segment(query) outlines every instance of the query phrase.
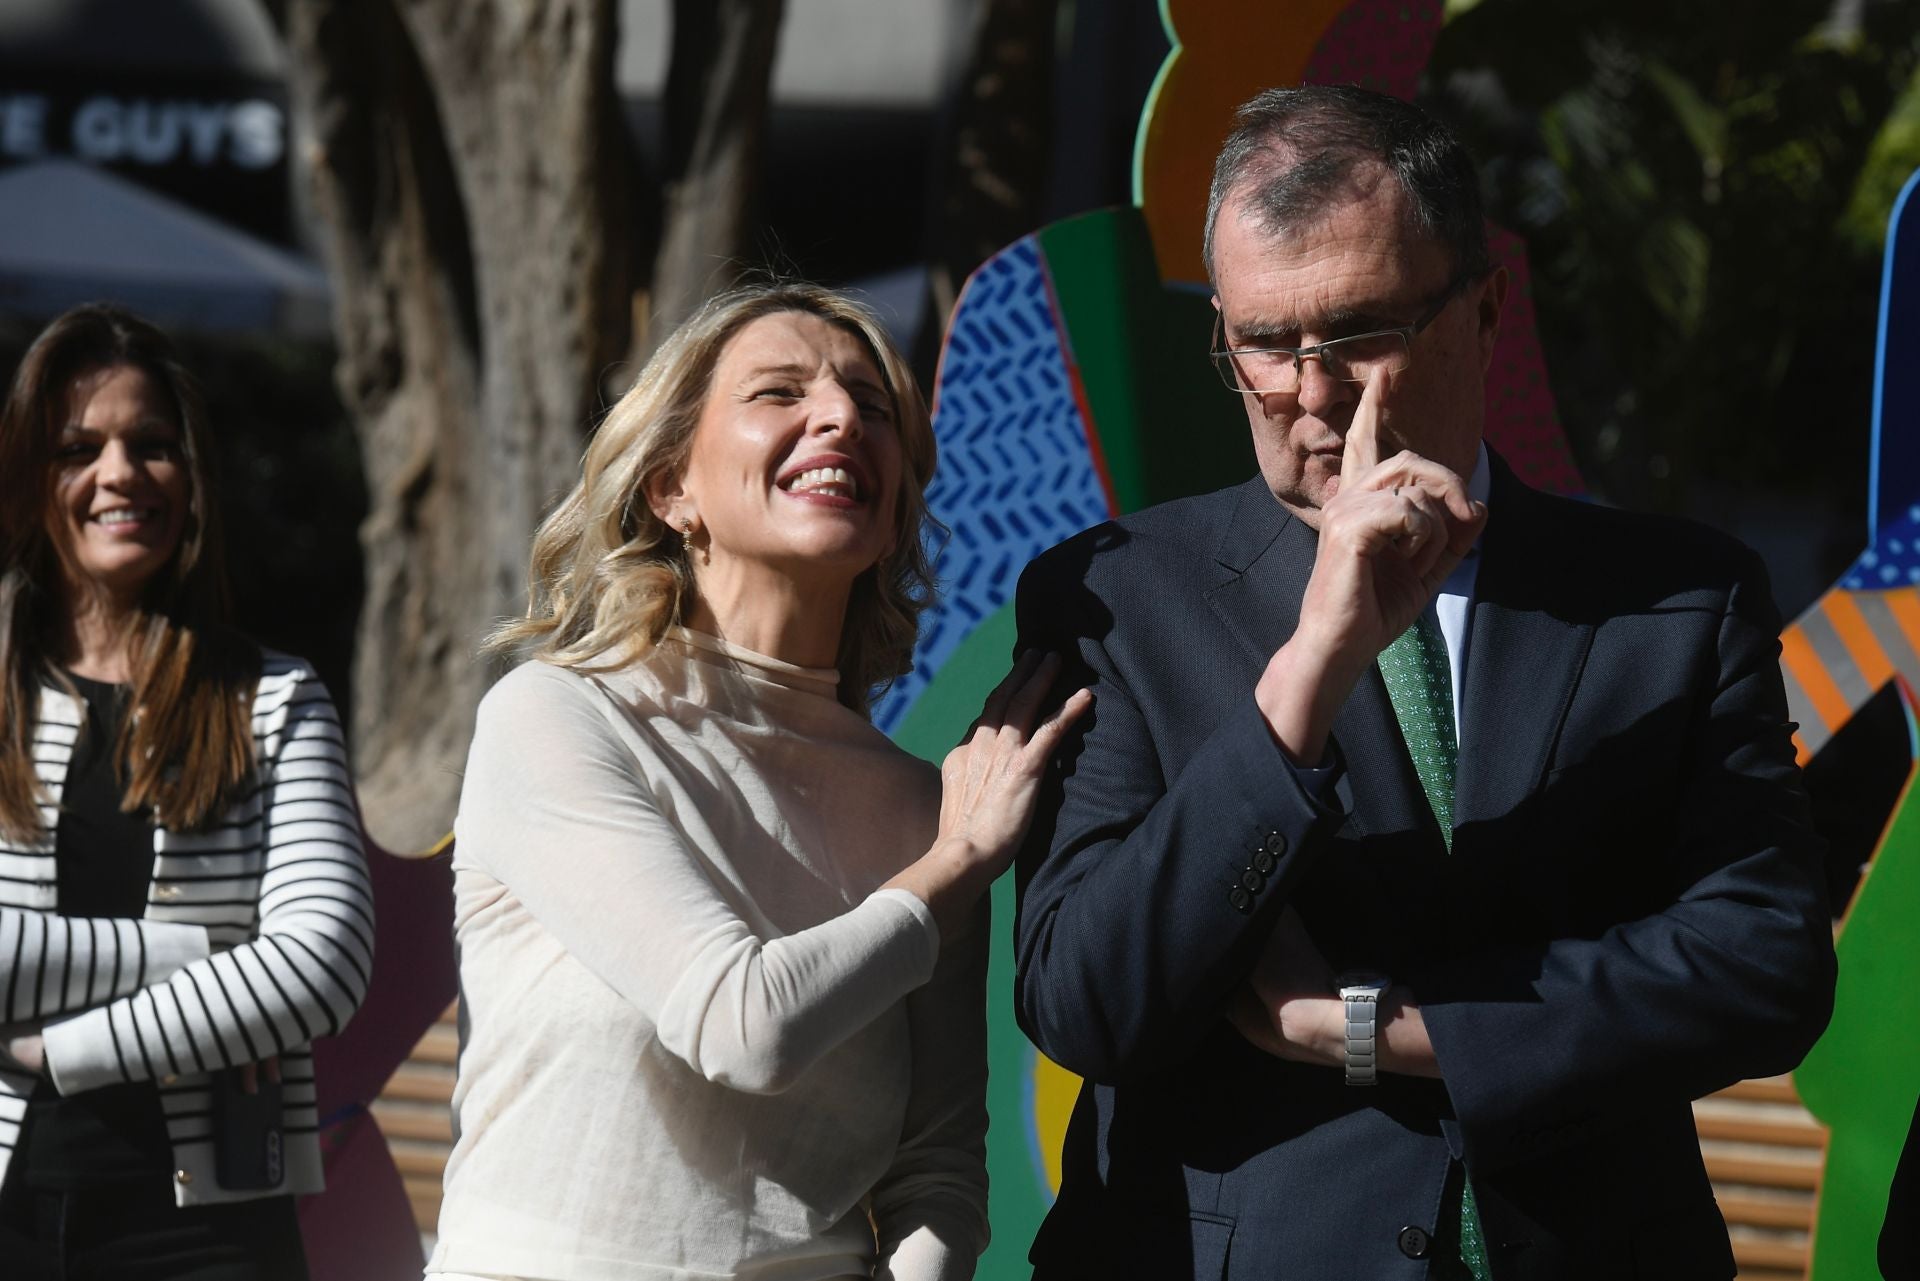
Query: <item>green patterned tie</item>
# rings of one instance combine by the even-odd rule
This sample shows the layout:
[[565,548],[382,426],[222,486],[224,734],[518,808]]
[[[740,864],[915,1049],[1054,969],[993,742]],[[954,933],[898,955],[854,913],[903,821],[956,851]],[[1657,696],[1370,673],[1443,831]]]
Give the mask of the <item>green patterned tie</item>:
[[[1413,627],[1389,644],[1379,655],[1379,667],[1413,764],[1450,853],[1453,833],[1453,809],[1458,751],[1453,711],[1452,678],[1446,642],[1436,622],[1423,613]],[[1446,1212],[1436,1230],[1435,1260],[1429,1274],[1434,1278],[1471,1277],[1473,1281],[1489,1281],[1491,1274],[1471,1184],[1462,1177],[1457,1221]]]
[[1453,708],[1451,670],[1445,640],[1436,622],[1423,613],[1414,626],[1387,645],[1378,658],[1380,669],[1418,777],[1450,852],[1457,749]]

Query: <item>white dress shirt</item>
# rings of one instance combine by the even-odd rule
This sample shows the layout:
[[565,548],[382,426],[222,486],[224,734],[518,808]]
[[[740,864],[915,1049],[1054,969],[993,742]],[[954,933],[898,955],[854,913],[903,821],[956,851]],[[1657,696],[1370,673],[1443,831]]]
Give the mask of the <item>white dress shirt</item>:
[[[1447,647],[1451,671],[1456,744],[1461,741],[1463,679],[1468,656],[1471,611],[1476,589],[1480,547],[1477,540],[1475,545],[1450,575],[1429,607],[1435,615]],[[1485,504],[1490,488],[1490,465],[1484,442],[1479,448],[1475,468],[1469,481],[1469,496]]]

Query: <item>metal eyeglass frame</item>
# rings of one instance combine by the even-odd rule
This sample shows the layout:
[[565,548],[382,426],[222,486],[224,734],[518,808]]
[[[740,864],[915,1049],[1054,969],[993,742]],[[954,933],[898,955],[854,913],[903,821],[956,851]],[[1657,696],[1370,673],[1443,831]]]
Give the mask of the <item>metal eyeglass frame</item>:
[[[1412,341],[1441,315],[1450,303],[1473,282],[1489,272],[1491,268],[1477,268],[1458,274],[1419,318],[1408,325],[1350,335],[1306,347],[1222,348],[1224,317],[1216,307],[1210,361],[1228,389],[1244,395],[1296,394],[1304,378],[1304,362],[1309,359],[1321,360],[1323,369],[1328,367],[1324,353],[1343,345],[1391,335],[1400,337],[1410,363]],[[1239,356],[1288,354],[1294,358],[1295,387],[1291,390],[1249,388],[1242,385],[1234,359]],[[1341,381],[1358,382],[1363,380],[1333,375]]]

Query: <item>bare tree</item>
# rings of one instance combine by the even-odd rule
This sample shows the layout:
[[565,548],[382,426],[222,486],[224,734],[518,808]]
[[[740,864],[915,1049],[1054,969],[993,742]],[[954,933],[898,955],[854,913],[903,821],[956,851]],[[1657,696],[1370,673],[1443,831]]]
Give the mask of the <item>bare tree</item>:
[[1040,225],[1051,156],[1055,45],[1059,0],[975,0],[966,62],[944,122],[945,143],[938,152],[934,177],[936,204],[931,213],[930,263],[936,313],[945,320],[966,277],[987,258]]
[[454,810],[460,765],[486,675],[473,654],[489,625],[522,598],[529,532],[576,468],[582,432],[598,406],[597,372],[628,349],[633,275],[628,218],[632,164],[613,86],[614,0],[287,0],[272,7],[288,41],[299,159],[321,222],[334,286],[341,397],[358,424],[371,508],[363,533],[367,585],[356,653],[354,731],[364,804],[376,835],[391,845],[416,848],[444,831]]
[[771,75],[784,0],[674,0],[672,46],[665,97],[666,151],[663,230],[654,270],[647,349],[692,313],[707,296],[731,283],[748,249],[763,150]]
[[[635,168],[614,80],[617,0],[264,0],[288,41],[298,153],[334,280],[339,386],[360,438],[371,509],[362,534],[367,584],[356,654],[353,726],[363,803],[376,836],[397,848],[419,848],[447,829],[475,707],[491,675],[473,656],[490,625],[522,602],[528,541],[540,515],[573,478],[583,435],[601,405],[600,377],[634,347],[632,318],[646,252],[636,244]],[[712,266],[738,258],[746,246],[781,0],[676,0],[667,118],[668,188],[656,268],[656,332],[674,324],[729,277]]]

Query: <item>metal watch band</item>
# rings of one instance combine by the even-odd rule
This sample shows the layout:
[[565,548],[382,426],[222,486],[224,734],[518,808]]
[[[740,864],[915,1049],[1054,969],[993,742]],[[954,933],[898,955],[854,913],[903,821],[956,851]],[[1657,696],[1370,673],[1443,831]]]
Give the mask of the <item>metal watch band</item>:
[[1349,990],[1341,993],[1345,1009],[1345,1081],[1348,1086],[1374,1086],[1377,1081],[1376,1034],[1378,994],[1375,990]]

